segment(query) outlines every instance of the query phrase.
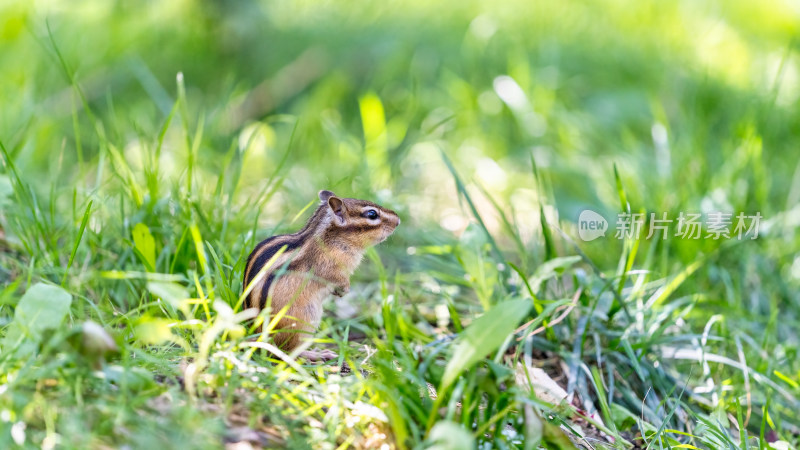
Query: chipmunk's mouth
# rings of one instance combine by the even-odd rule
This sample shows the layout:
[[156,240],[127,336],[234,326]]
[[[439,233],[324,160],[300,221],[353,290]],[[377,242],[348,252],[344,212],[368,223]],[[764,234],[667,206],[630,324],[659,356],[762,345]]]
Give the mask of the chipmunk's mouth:
[[377,243],[381,243],[388,239],[389,236],[391,236],[395,228],[394,226],[393,228],[389,229],[388,228],[384,228],[382,233]]

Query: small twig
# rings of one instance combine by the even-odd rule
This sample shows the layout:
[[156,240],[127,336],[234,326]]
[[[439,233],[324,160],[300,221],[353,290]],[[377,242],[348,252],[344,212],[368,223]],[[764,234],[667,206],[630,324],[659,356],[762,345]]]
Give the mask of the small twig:
[[[517,338],[518,342],[542,332],[548,328],[557,324],[564,320],[575,307],[582,292],[582,288],[579,288],[574,295],[571,303],[567,305],[563,305],[555,309],[555,312],[566,309],[561,315],[545,326],[541,326],[530,333],[524,336]],[[537,319],[534,319],[519,327],[514,333],[518,333],[523,331],[533,323]]]

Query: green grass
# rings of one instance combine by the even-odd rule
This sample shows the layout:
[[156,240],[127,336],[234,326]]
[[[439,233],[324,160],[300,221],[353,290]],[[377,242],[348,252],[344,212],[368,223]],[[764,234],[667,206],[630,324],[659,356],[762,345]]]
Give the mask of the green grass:
[[[0,447],[133,448],[215,448],[244,439],[265,447],[365,448],[392,447],[568,448],[572,442],[590,448],[765,448],[776,439],[800,446],[800,316],[800,238],[797,229],[800,200],[797,9],[788,3],[573,0],[564,2],[326,3],[155,2],[138,4],[9,2],[0,10]],[[264,353],[269,337],[255,338],[252,312],[241,310],[241,277],[247,254],[261,238],[302,227],[320,189],[378,202],[399,212],[403,223],[389,240],[368,253],[344,302],[329,301],[315,345],[337,350],[340,360],[316,366]],[[577,215],[588,207],[614,222],[619,213],[742,212],[764,216],[758,239],[614,239],[613,234],[587,243],[578,238]],[[555,405],[528,386],[541,367],[573,401]]]

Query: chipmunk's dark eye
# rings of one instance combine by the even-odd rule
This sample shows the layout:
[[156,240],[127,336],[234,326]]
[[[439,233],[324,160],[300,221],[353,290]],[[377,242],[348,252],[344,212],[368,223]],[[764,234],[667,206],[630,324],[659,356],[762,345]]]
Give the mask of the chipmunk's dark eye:
[[371,210],[366,211],[363,215],[367,218],[371,220],[374,220],[378,218],[380,216],[379,215],[376,210],[371,209]]

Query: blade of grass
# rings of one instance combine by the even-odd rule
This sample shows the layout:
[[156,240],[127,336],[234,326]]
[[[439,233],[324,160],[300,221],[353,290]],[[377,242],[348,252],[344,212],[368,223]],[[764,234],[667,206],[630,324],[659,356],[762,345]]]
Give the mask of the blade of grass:
[[61,281],[61,286],[64,286],[70,269],[72,265],[79,246],[82,240],[86,225],[89,219],[91,211],[93,204],[93,200],[88,204],[83,216],[81,223],[79,227],[78,234],[74,244],[69,258],[68,263]]
[[[440,151],[441,156],[451,174],[455,180],[457,189],[460,196],[464,198],[468,205],[473,217],[477,220],[479,225],[484,232],[495,256],[498,261],[503,262],[505,260],[496,242],[486,226],[475,205],[466,189],[465,185],[447,156],[444,151]],[[505,281],[508,275],[508,270],[506,269],[500,271]]]

